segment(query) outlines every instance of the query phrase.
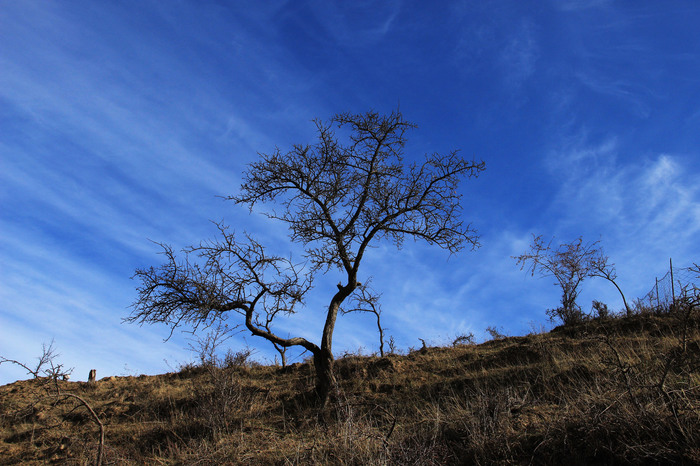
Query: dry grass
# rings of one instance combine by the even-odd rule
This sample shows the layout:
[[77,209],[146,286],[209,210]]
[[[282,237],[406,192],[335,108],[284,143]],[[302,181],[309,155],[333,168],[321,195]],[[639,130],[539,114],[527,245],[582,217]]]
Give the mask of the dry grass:
[[[309,394],[314,383],[310,364],[295,365],[284,370],[274,367],[199,367],[153,377],[117,377],[95,383],[58,382],[64,391],[78,394],[89,402],[106,427],[105,463],[110,464],[423,464],[700,464],[700,332],[698,319],[685,322],[673,316],[638,316],[559,329],[550,333],[508,338],[482,344],[420,350],[404,356],[392,355],[384,358],[349,356],[335,362],[339,384],[327,409],[318,413]],[[0,456],[3,464],[87,463],[95,461],[98,429],[87,411],[69,398],[58,403],[44,389],[45,380],[37,378],[0,387]]]

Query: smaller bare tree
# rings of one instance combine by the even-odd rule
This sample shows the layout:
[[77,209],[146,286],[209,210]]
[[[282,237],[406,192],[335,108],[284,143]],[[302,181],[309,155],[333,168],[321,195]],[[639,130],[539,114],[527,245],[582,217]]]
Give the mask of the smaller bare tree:
[[579,292],[579,287],[584,280],[592,275],[594,271],[593,265],[594,259],[602,255],[599,248],[599,241],[584,243],[582,236],[569,243],[563,243],[556,247],[552,246],[553,239],[546,243],[541,235],[537,236],[533,235],[533,240],[528,253],[513,257],[523,269],[527,269],[533,276],[536,272],[542,277],[554,277],[562,292],[561,307],[546,311],[551,319],[559,318],[566,325],[575,323],[583,319],[583,312],[576,302]]
[[358,284],[358,288],[359,292],[352,296],[355,306],[353,308],[346,310],[341,308],[341,312],[343,315],[354,312],[365,312],[374,314],[378,331],[379,339],[379,349],[381,358],[385,356],[384,347],[384,329],[381,323],[381,306],[379,302],[381,295],[375,293],[373,289],[369,285],[369,280],[363,284]]
[[202,337],[195,337],[188,345],[188,349],[199,357],[201,367],[217,367],[221,365],[222,359],[217,353],[221,345],[228,340],[231,336],[233,329],[223,322],[217,322],[210,330],[209,332]]
[[[32,375],[35,379],[40,377],[42,375],[49,375],[50,369],[45,367],[50,365],[53,360],[59,356],[56,352],[54,345],[54,341],[53,338],[48,346],[44,343],[42,343],[42,354],[38,357],[38,361],[36,365],[31,367],[19,361],[10,359],[0,356],[0,365],[4,363],[9,363],[17,365],[27,370],[27,374]],[[70,372],[62,375],[70,376]]]
[[[265,312],[264,322],[259,321],[261,320],[260,315],[256,316],[256,325],[265,329],[269,334],[273,334],[272,324],[275,318],[280,311],[280,309],[273,309],[266,313]],[[284,346],[275,341],[271,341],[275,350],[279,353],[280,357],[281,363],[282,368],[286,368],[287,364],[287,351],[289,348],[288,346]]]
[[599,241],[584,243],[582,236],[569,243],[562,243],[557,248],[552,247],[552,240],[545,244],[542,236],[533,236],[533,242],[530,247],[529,253],[514,257],[522,269],[526,268],[533,275],[537,272],[543,277],[554,276],[562,290],[562,306],[556,309],[546,311],[551,318],[560,318],[565,325],[577,322],[583,319],[584,315],[581,309],[576,302],[579,292],[579,286],[586,278],[593,277],[603,278],[613,284],[621,296],[627,317],[632,316],[633,310],[629,305],[621,288],[618,284],[615,266],[604,252]]

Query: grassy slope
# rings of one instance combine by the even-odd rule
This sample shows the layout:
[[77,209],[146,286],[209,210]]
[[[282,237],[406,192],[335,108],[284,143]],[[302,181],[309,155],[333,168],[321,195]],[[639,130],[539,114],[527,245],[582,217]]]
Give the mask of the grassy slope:
[[[329,407],[319,414],[306,394],[314,384],[311,364],[296,365],[285,370],[273,367],[196,368],[158,376],[116,377],[94,383],[58,382],[62,389],[82,396],[95,410],[106,428],[105,457],[107,463],[210,464],[524,464],[607,464],[700,463],[700,326],[697,320],[684,327],[689,330],[684,340],[682,322],[672,316],[639,316],[629,319],[596,322],[543,334],[509,338],[477,345],[437,348],[383,358],[349,356],[336,362],[339,386]],[[46,393],[47,380],[20,381],[0,388],[0,463],[5,464],[83,463],[95,459],[99,430],[86,409],[73,399],[59,401]]]

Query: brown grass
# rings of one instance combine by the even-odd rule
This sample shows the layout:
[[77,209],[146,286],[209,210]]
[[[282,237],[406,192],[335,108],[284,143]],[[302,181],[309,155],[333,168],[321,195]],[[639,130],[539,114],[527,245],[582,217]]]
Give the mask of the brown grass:
[[[685,322],[673,316],[637,316],[556,329],[552,332],[448,348],[433,348],[384,358],[348,356],[335,362],[339,384],[326,410],[318,412],[309,394],[314,382],[310,364],[298,364],[283,370],[277,367],[197,367],[159,376],[117,377],[95,383],[58,382],[63,391],[77,394],[90,404],[106,427],[105,462],[109,464],[418,464],[699,464],[700,458],[700,327],[698,319]],[[0,456],[2,464],[88,464],[96,459],[99,430],[88,412],[71,398],[58,402],[45,391],[45,378],[18,382],[0,387]]]

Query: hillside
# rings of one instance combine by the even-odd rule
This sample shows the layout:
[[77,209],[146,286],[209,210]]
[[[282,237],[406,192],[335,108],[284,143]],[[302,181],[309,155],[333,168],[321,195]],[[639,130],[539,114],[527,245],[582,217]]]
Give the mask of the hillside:
[[83,464],[96,460],[100,429],[91,413],[72,393],[85,401],[104,425],[104,464],[611,464],[700,464],[700,321],[672,315],[646,315],[558,328],[549,333],[499,339],[478,345],[430,348],[384,357],[347,356],[336,361],[338,387],[328,407],[319,413],[308,394],[314,383],[310,362],[285,368],[241,364],[228,367],[192,367],[159,376],[111,377],[91,383],[33,379],[0,387],[0,456],[2,464]]

